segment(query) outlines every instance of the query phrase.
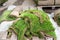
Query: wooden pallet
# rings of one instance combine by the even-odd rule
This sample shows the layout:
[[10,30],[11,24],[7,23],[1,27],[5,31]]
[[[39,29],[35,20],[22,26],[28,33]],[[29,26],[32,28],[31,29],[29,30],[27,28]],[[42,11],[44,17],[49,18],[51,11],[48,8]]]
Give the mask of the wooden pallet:
[[38,5],[41,5],[39,6],[44,5],[60,5],[60,0],[39,0],[38,3]]
[[38,9],[42,8],[45,12],[49,13],[53,12],[58,9],[60,8],[60,5],[55,5],[57,6],[53,5],[55,6],[37,6]]

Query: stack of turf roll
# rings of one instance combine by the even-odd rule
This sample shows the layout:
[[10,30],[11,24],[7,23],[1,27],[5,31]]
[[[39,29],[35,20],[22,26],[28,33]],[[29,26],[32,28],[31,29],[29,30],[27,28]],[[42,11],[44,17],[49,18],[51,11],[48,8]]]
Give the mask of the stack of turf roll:
[[55,40],[56,40],[56,36],[54,31],[56,30],[53,28],[52,22],[51,24],[50,20],[48,16],[44,11],[35,9],[31,9],[23,11],[22,10],[19,14],[19,17],[13,16],[12,16],[9,14],[13,11],[6,11],[8,10],[4,11],[4,12],[1,17],[0,22],[4,21],[5,20],[10,21],[8,20],[12,21],[10,20],[16,20],[17,18],[21,18],[12,24],[12,26],[7,30],[9,30],[8,33],[9,33],[8,36],[10,38],[12,33],[11,30],[17,35],[17,40],[28,40],[25,38],[29,38],[31,40],[33,36],[36,36],[43,39],[44,37],[46,40],[46,37],[51,37]]

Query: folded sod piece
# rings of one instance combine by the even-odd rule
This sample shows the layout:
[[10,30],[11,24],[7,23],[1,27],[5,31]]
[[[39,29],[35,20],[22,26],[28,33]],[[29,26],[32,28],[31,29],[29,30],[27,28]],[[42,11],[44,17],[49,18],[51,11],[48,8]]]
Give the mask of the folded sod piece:
[[10,30],[12,30],[16,33],[18,40],[23,40],[25,39],[22,39],[26,37],[31,39],[33,36],[38,36],[40,38],[44,38],[48,36],[49,37],[55,38],[53,39],[56,40],[56,36],[54,31],[56,30],[54,29],[51,22],[50,21],[49,17],[48,16],[44,11],[35,9],[33,10],[28,10],[21,12],[20,13],[20,18],[22,19],[20,19],[16,22],[10,27]]
[[16,19],[16,17],[10,16],[10,15],[12,11],[13,10],[5,10],[0,17],[0,22],[1,22],[5,20],[6,21],[9,20],[7,21],[14,20]]
[[[36,34],[33,32],[39,32],[41,30],[40,23],[38,22],[40,22],[38,17],[36,15],[32,14],[29,12],[25,12],[23,13],[19,16],[25,19],[25,18],[29,19],[25,22],[28,22],[30,26],[30,28],[29,26],[30,32],[28,33],[32,33],[34,35]],[[31,37],[31,34],[27,35],[29,36],[30,35]],[[34,28],[34,29],[33,30],[33,28]]]
[[[50,21],[49,17],[48,16],[44,11],[40,10],[28,10],[26,11],[21,13],[20,17],[25,19],[26,17],[28,19],[30,26],[30,32],[33,34],[37,34],[35,33],[41,32],[45,33],[46,36],[48,36],[48,35],[54,38],[56,38],[55,32],[54,31],[55,29],[53,27],[51,22]],[[50,32],[50,33],[49,34],[49,32]],[[53,34],[54,34],[54,35],[53,36]]]
[[18,20],[16,23],[15,22],[9,30],[13,30],[17,35],[18,40],[25,40],[23,39],[24,37],[25,31],[27,30],[28,24],[22,19]]

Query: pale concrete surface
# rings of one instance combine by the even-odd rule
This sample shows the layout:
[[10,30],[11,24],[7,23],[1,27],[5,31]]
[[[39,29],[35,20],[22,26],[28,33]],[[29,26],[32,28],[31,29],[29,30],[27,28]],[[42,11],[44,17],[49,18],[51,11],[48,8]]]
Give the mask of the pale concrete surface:
[[18,0],[9,0],[2,5],[4,6],[8,6],[13,4]]
[[22,4],[23,11],[24,10],[28,10],[30,8],[34,8],[35,6],[35,2],[34,4],[33,0],[25,0]]
[[0,40],[17,40],[17,37],[13,32],[11,38],[8,39],[7,36],[7,31],[3,31],[5,32],[0,32]]
[[25,1],[23,0],[18,0],[13,4],[17,6],[18,5],[23,5],[21,4]]
[[45,39],[41,39],[37,37],[33,37],[32,40],[43,40]]

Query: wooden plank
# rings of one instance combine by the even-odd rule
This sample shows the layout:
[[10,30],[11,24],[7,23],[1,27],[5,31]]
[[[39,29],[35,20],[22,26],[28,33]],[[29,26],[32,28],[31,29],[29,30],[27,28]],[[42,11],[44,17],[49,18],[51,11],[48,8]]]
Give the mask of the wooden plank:
[[54,0],[40,0],[42,1],[39,0],[38,3],[38,5],[54,5]]
[[55,5],[60,5],[60,0],[55,0]]

